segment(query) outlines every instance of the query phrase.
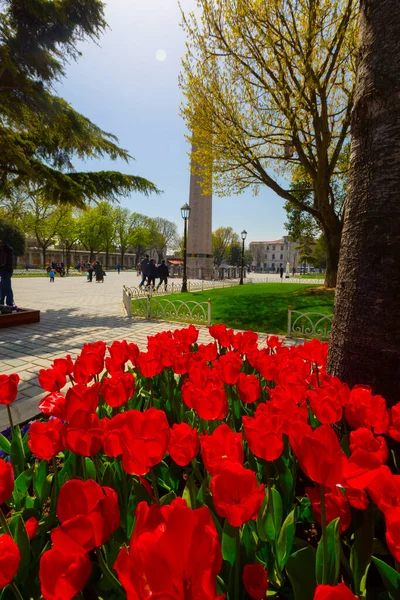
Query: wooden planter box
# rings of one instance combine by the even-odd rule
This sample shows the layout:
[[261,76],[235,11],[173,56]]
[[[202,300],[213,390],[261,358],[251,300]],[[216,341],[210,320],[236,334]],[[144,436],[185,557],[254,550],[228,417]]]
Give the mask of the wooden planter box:
[[0,329],[10,327],[40,322],[40,310],[22,309],[21,308],[20,312],[15,312],[8,314],[0,314]]

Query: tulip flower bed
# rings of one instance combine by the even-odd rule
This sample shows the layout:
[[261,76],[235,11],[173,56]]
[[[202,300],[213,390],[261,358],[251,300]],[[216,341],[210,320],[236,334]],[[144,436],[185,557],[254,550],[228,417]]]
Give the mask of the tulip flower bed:
[[[193,326],[149,338],[147,352],[140,352],[136,344],[117,341],[107,348],[104,342],[86,344],[75,362],[68,356],[55,360],[52,368],[40,371],[39,383],[49,393],[38,405],[44,416],[24,431],[10,422],[11,433],[0,436],[0,598],[51,600],[91,599],[165,600],[264,599],[311,600],[398,599],[400,594],[400,478],[397,474],[397,447],[400,440],[400,404],[388,410],[384,399],[362,386],[351,389],[325,372],[327,345],[314,340],[301,346],[284,348],[276,337],[267,338],[265,347],[258,347],[258,336],[252,331],[236,334],[221,324],[209,328],[215,343],[197,345],[198,332]],[[0,403],[10,408],[18,393],[18,375],[0,375]],[[73,383],[65,394],[61,393],[68,379]]]

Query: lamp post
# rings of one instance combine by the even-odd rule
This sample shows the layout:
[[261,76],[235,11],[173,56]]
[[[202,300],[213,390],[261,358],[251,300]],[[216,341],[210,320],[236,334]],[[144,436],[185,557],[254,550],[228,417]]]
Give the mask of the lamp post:
[[181,293],[187,292],[187,255],[186,257],[187,251],[187,222],[190,216],[191,208],[186,202],[181,208],[181,214],[184,221],[184,240],[183,255],[184,253],[183,261],[184,259],[183,266],[183,277]]
[[244,229],[241,233],[242,243],[242,249],[241,264],[241,268],[240,285],[243,285],[244,267],[244,256],[245,246],[245,242],[247,235],[247,233]]

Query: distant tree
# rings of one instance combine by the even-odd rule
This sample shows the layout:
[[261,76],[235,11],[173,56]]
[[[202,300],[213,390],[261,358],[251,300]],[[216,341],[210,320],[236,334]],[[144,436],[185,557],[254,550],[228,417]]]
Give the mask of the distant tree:
[[242,246],[240,242],[236,241],[232,243],[228,249],[228,258],[227,258],[229,265],[234,266],[241,266],[241,264]]
[[176,223],[170,221],[164,218],[158,217],[154,219],[157,233],[155,236],[155,244],[154,248],[158,255],[158,259],[160,260],[164,258],[164,252],[176,246],[179,237]]
[[44,267],[46,266],[47,254],[47,249],[55,243],[63,220],[69,213],[71,208],[68,204],[61,205],[57,205],[42,198],[38,195],[32,195],[27,205],[28,211],[24,217],[22,222],[24,231],[36,238],[38,244],[42,251],[42,263]]
[[79,219],[77,214],[71,208],[65,215],[58,225],[57,238],[59,243],[65,251],[66,255],[66,266],[68,271],[71,265],[71,253],[74,246],[79,240]]
[[117,249],[121,256],[120,263],[123,268],[124,263],[124,257],[127,251],[132,244],[132,223],[130,210],[126,208],[117,207],[114,212],[115,226],[115,241]]
[[81,213],[77,224],[78,229],[79,239],[82,244],[89,252],[89,261],[93,262],[95,253],[101,252],[106,247],[106,240],[104,219],[102,214],[98,207],[91,207]]
[[216,263],[219,267],[223,261],[228,258],[229,249],[234,242],[239,242],[239,238],[238,234],[233,231],[232,227],[221,227],[212,232],[212,252]]
[[22,256],[25,254],[25,237],[23,231],[18,227],[16,225],[5,219],[0,218],[0,240],[1,240],[12,247],[14,251],[15,257]]

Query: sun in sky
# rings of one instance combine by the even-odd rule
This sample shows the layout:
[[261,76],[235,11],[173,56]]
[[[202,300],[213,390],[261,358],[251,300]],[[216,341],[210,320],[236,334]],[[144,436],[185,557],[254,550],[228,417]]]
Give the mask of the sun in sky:
[[158,49],[156,53],[156,59],[161,62],[163,62],[166,60],[167,56],[167,52],[163,49]]

